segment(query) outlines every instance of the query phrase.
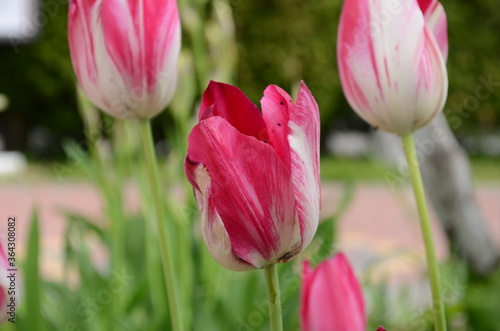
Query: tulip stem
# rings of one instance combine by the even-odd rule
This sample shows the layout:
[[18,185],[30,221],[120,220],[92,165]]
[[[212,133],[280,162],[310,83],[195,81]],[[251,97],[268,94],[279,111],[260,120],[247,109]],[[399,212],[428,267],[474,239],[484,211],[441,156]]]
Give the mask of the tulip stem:
[[158,232],[164,276],[171,318],[172,329],[175,331],[180,331],[184,330],[182,316],[179,307],[180,302],[178,292],[178,284],[171,252],[166,230],[166,224],[169,220],[166,219],[164,206],[161,201],[163,195],[161,191],[158,164],[155,152],[150,121],[138,121],[139,129],[143,146],[144,154],[152,198],[153,205],[155,210],[155,216]]
[[266,281],[269,306],[270,321],[271,331],[282,331],[283,329],[281,311],[281,304],[279,284],[277,266],[276,264],[272,264],[264,268],[265,277]]
[[444,309],[444,305],[441,293],[440,282],[440,277],[433,239],[429,216],[424,189],[414,141],[413,133],[409,133],[401,137],[408,165],[409,172],[420,218],[421,229],[424,242],[430,282],[431,286],[433,302],[433,307],[432,312],[434,316],[435,328],[438,331],[446,331],[446,321]]

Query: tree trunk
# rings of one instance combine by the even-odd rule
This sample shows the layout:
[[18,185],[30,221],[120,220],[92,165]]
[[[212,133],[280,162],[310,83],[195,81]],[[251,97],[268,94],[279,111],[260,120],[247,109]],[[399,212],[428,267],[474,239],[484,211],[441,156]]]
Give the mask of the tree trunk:
[[464,255],[472,270],[481,275],[487,275],[498,265],[499,254],[488,234],[488,229],[475,200],[470,167],[467,154],[458,143],[442,113],[427,126],[416,133],[416,141],[426,192],[447,234],[453,249]]

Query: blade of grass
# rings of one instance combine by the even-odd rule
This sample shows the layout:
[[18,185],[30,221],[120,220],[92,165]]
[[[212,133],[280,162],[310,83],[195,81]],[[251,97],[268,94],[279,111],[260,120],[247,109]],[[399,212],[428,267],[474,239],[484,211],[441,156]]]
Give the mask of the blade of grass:
[[25,293],[26,293],[25,297],[27,309],[29,317],[27,320],[28,330],[45,331],[45,326],[43,322],[41,308],[41,279],[39,273],[39,231],[38,212],[35,210],[32,217],[28,238],[28,245],[25,272],[26,279],[25,284],[26,288]]

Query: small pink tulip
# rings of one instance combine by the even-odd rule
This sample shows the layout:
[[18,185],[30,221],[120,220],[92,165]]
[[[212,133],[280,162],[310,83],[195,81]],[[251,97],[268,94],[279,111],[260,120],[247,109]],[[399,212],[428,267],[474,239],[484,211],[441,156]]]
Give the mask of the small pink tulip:
[[11,297],[15,297],[15,293],[11,291],[18,290],[14,288],[9,291],[11,281],[8,277],[10,273],[6,270],[9,269],[7,250],[6,252],[6,243],[1,239],[4,239],[0,237],[0,325],[4,323],[11,317],[8,313],[10,308],[7,306],[11,301]]
[[337,57],[342,86],[347,99],[353,109],[368,123],[383,130],[401,135],[417,130],[432,120],[443,107],[446,100],[448,81],[445,59],[447,55],[446,16],[441,5],[436,0],[420,0],[420,6],[418,0],[345,0],[338,30]]
[[320,201],[319,144],[320,124],[318,107],[306,85],[302,82],[296,104],[285,91],[274,85],[268,86],[261,101],[262,112],[236,87],[221,83],[211,82],[204,93],[199,116],[199,124],[194,127],[189,137],[189,147],[185,162],[185,173],[193,187],[202,218],[202,232],[209,251],[217,262],[228,269],[239,271],[265,267],[271,264],[288,261],[305,249],[313,238],[318,225]]
[[366,331],[366,319],[364,302],[362,290],[348,262],[343,254],[339,253],[333,257],[319,264],[315,270],[311,270],[309,263],[305,261],[302,276],[301,299],[300,315],[301,316],[301,331],[331,331],[335,330]]
[[92,102],[105,111],[118,118],[144,119],[151,118],[163,110],[172,99],[176,85],[177,73],[177,61],[180,49],[180,23],[176,0],[71,0],[69,8],[69,18],[68,33],[71,56],[74,69],[80,85]]

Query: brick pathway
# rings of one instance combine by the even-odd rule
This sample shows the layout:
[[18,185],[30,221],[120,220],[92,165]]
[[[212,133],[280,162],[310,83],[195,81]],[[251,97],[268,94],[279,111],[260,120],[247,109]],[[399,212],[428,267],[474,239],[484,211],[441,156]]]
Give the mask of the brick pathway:
[[[409,187],[393,192],[383,184],[357,184],[351,201],[338,225],[339,240],[337,246],[347,253],[358,271],[370,272],[371,277],[389,280],[394,283],[406,283],[418,276],[423,267],[423,249],[412,196]],[[37,183],[33,184],[15,183],[0,184],[0,199],[2,224],[0,231],[6,231],[5,222],[9,216],[17,217],[18,250],[21,255],[25,250],[27,228],[33,209],[39,210],[42,237],[41,264],[44,275],[55,278],[60,277],[62,273],[64,220],[61,210],[70,210],[98,219],[102,216],[102,207],[98,193],[92,185],[87,183],[66,181],[59,183]],[[487,220],[491,235],[500,248],[500,185],[483,183],[478,185],[476,197]],[[325,183],[323,187],[323,205],[322,218],[326,217],[337,209],[344,189],[342,185],[335,183]],[[439,228],[434,221],[435,236],[439,259],[445,259],[447,255],[447,242]],[[131,211],[139,208],[138,198],[134,190],[130,187],[125,194],[127,201],[126,205]],[[100,256],[101,260],[106,257]]]

